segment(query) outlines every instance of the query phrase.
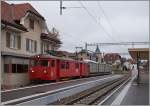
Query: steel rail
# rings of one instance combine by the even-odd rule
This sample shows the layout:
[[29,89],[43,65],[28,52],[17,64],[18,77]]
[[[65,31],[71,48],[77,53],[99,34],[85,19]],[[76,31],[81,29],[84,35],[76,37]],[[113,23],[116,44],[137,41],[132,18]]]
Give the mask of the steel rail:
[[48,103],[53,102],[60,99],[74,94],[82,91],[93,87],[99,84],[106,83],[108,81],[120,78],[121,77],[122,77],[121,75],[118,75],[114,76],[108,77],[101,79],[99,79],[97,80],[84,83],[75,85],[74,86],[70,86],[59,89],[53,90],[54,91],[49,91],[44,93],[36,94],[29,96],[28,96],[21,98],[8,101],[4,102],[2,102],[2,105],[13,105],[17,104],[22,105],[41,105],[50,104]]

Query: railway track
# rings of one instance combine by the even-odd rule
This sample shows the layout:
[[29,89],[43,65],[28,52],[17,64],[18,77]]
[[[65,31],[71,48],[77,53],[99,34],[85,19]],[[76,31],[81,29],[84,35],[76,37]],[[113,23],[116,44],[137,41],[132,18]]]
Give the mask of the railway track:
[[1,101],[3,102],[11,100],[20,98],[36,94],[41,93],[42,93],[52,90],[58,89],[60,88],[74,85],[87,82],[89,81],[93,81],[97,79],[100,79],[112,76],[114,75],[106,75],[104,76],[100,76],[87,78],[72,80],[59,82],[53,83],[43,84],[31,86],[21,88],[9,90],[1,91]]
[[[117,82],[119,78],[121,82],[122,80],[120,79],[125,78],[121,75],[114,75],[112,76],[101,77],[97,77],[95,80],[93,77],[93,80],[87,79],[87,80],[82,82],[82,81],[79,80],[78,82],[75,81],[71,82],[67,82],[66,87],[65,85],[64,87],[65,83],[55,84],[53,86],[53,84],[49,86],[49,90],[46,88],[48,91],[44,92],[40,92],[42,88],[42,90],[46,87],[42,86],[30,88],[27,89],[29,90],[23,89],[21,89],[22,93],[25,91],[25,92],[37,90],[39,91],[39,93],[33,94],[28,95],[30,96],[26,96],[22,95],[20,98],[12,99],[8,98],[10,99],[1,103],[4,105],[17,105],[15,104],[24,105],[42,105],[53,104],[54,102],[63,100],[65,98],[70,97],[77,94],[84,92],[90,89],[94,88],[97,90],[92,90],[94,91],[90,93],[93,94],[97,92],[99,90],[107,87],[107,86]],[[16,95],[11,95],[15,93],[11,93],[13,92],[9,93],[7,92],[7,97],[11,96],[15,96]],[[63,103],[66,104],[74,104],[73,102],[71,103]],[[18,94],[17,90],[13,90],[16,91],[14,92]],[[2,97],[4,101],[4,93]],[[40,90],[38,89],[41,88]],[[6,93],[6,92],[2,92],[5,93]],[[48,86],[47,84],[46,86]],[[78,103],[77,101],[76,103]]]
[[126,75],[125,77],[114,80],[99,86],[97,86],[95,87],[84,91],[76,94],[72,96],[65,98],[62,99],[54,102],[48,105],[63,105],[61,104],[68,105],[91,105],[95,104],[94,105],[98,104],[97,102],[100,98],[101,97],[117,87],[119,85],[128,79],[128,78]]

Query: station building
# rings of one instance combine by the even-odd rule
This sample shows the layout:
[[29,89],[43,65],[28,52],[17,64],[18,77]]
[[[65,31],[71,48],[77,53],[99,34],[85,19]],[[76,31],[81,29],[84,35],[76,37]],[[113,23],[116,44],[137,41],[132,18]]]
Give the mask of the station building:
[[40,54],[45,52],[45,50],[55,50],[59,48],[61,43],[61,42],[58,37],[59,33],[54,27],[51,32],[47,27],[45,18],[30,4],[29,3],[17,4],[10,4],[4,1],[1,1],[1,82],[2,88],[11,89],[9,88],[14,88],[26,85],[30,84],[29,83],[28,71],[29,65],[29,57],[33,55]]
[[137,79],[137,83],[140,84],[149,85],[149,48],[129,48],[128,50],[132,58],[135,60],[138,72]]

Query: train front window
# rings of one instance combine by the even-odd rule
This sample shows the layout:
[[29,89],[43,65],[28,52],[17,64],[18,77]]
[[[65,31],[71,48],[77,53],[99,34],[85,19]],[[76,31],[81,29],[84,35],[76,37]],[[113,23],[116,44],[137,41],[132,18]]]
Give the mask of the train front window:
[[49,66],[48,61],[49,60],[41,60],[40,62],[42,67],[43,66],[48,67]]
[[31,66],[38,66],[39,64],[38,60],[31,60]]

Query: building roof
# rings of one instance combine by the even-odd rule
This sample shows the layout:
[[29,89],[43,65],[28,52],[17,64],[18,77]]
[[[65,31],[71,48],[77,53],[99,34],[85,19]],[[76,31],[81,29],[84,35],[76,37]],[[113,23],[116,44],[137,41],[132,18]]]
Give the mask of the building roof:
[[117,53],[108,53],[104,55],[109,57],[110,55],[110,57],[113,56],[118,56],[122,57]]
[[139,55],[139,58],[143,60],[145,60],[149,59],[149,48],[130,48],[128,49],[129,53],[133,59],[137,59],[137,55]]
[[32,7],[29,3],[17,4],[10,4],[4,1],[1,1],[1,22],[4,24],[12,26],[20,29],[25,30],[27,31],[25,27],[17,22],[20,21],[21,18],[25,16],[27,12],[31,12],[30,13],[35,15],[39,17],[44,20],[44,17],[37,12],[34,8],[35,7]]
[[1,1],[1,20],[2,24],[4,24],[17,28],[22,30],[27,31],[25,27],[23,25],[19,24],[16,23],[14,19],[14,15],[12,9],[12,5],[9,4],[3,1]]
[[24,17],[27,12],[30,12],[43,19],[45,18],[39,13],[38,13],[32,5],[28,3],[24,3],[22,4],[12,4],[14,11],[14,18],[15,20],[19,20],[23,17]]

